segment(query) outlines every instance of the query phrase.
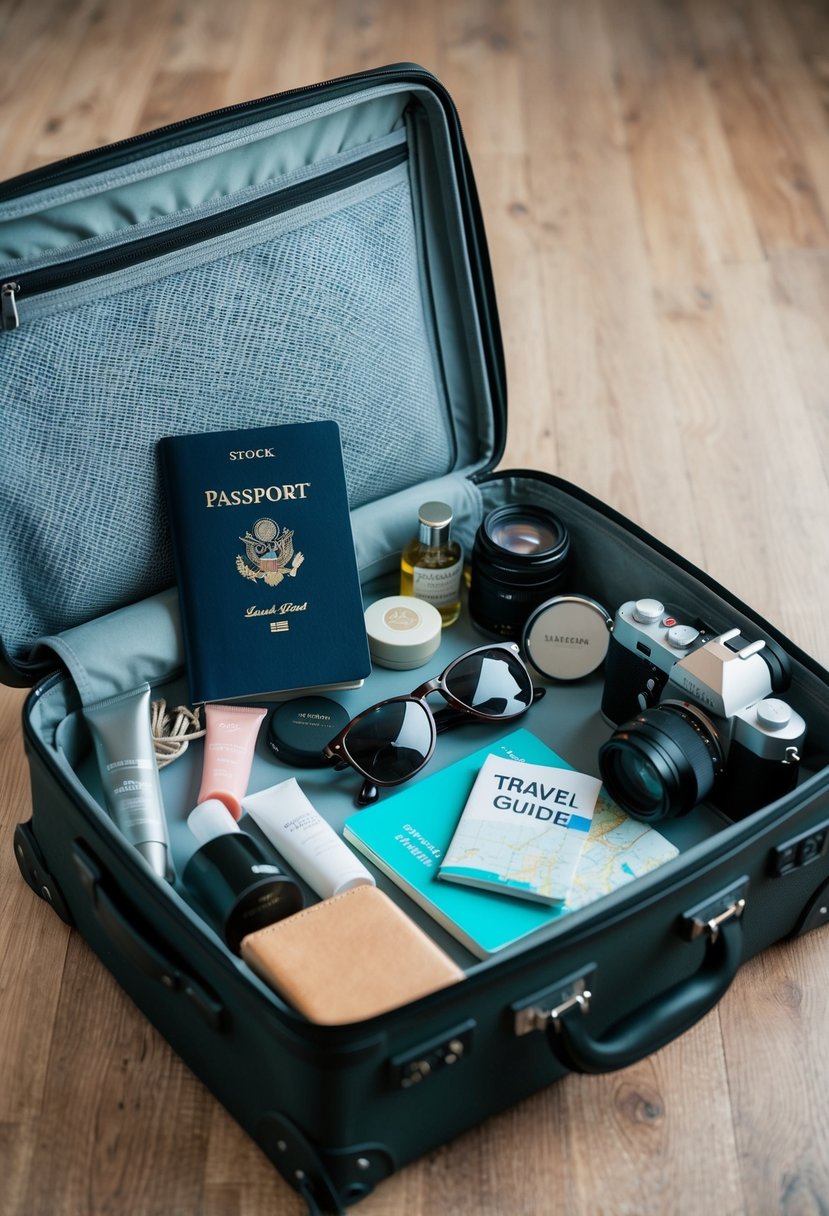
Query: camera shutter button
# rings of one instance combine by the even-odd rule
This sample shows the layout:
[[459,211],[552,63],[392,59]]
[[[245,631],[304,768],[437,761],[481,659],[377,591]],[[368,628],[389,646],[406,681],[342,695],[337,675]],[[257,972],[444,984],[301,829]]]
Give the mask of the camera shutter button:
[[654,624],[661,618],[665,610],[663,604],[656,599],[646,598],[635,601],[633,609],[633,617],[637,622],[645,624]]
[[788,725],[792,716],[792,710],[784,701],[774,698],[768,698],[759,702],[756,707],[757,719],[760,725],[770,730],[779,730]]
[[668,630],[666,637],[669,644],[673,647],[679,649],[688,649],[700,636],[700,632],[693,627],[688,625],[677,624]]

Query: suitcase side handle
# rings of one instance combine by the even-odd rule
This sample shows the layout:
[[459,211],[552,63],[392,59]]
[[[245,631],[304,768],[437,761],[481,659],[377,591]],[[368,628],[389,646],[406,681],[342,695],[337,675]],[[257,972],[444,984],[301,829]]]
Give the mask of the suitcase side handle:
[[742,914],[746,900],[739,898],[721,913],[704,922],[697,933],[693,928],[701,923],[696,918],[686,917],[690,936],[698,936],[698,932],[709,933],[703,960],[697,971],[615,1023],[598,1038],[591,1036],[586,1012],[589,1006],[584,1000],[574,1001],[546,1023],[547,1040],[553,1055],[567,1070],[588,1074],[600,1074],[628,1067],[664,1046],[690,1028],[717,1004],[734,979],[742,958]]
[[226,1011],[218,997],[150,939],[148,933],[139,928],[136,918],[121,908],[106,889],[101,868],[88,851],[77,840],[73,846],[73,857],[80,880],[89,897],[90,906],[98,926],[112,946],[137,969],[172,992],[181,994],[192,1003],[205,1022],[213,1029],[219,1032],[227,1029],[228,1019]]

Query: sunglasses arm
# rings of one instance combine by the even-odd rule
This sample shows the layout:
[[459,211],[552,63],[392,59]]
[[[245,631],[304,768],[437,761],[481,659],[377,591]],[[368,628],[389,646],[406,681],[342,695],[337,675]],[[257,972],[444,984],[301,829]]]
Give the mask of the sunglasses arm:
[[[364,778],[362,787],[359,794],[355,796],[355,803],[361,808],[372,804],[379,799],[379,788],[367,778]],[[327,763],[337,772],[343,771],[352,767],[348,760],[332,752],[326,747],[322,753]]]
[[355,798],[356,804],[362,808],[374,804],[379,799],[379,788],[368,779],[364,779],[362,787],[359,793]]

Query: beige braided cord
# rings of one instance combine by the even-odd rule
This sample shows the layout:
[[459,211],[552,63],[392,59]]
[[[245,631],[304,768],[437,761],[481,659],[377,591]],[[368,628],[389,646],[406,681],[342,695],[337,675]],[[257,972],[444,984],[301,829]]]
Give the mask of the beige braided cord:
[[178,706],[168,711],[166,701],[162,699],[151,703],[151,725],[155,754],[159,769],[169,764],[184,753],[192,740],[202,738],[206,731],[201,726],[198,708],[192,710],[184,706]]

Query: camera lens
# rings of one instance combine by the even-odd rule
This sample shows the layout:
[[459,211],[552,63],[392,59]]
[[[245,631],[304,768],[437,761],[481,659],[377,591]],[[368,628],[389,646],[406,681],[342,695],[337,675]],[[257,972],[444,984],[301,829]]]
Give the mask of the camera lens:
[[724,758],[715,727],[708,718],[693,706],[682,702],[666,701],[645,711],[616,730],[599,751],[599,766],[602,778],[610,794],[627,813],[637,819],[650,822],[683,815],[707,796],[724,767]]
[[534,506],[509,505],[490,510],[479,527],[473,546],[469,609],[473,621],[484,631],[506,638],[517,638],[532,609],[558,592],[566,576],[570,553],[570,537],[565,525],[546,509]]

